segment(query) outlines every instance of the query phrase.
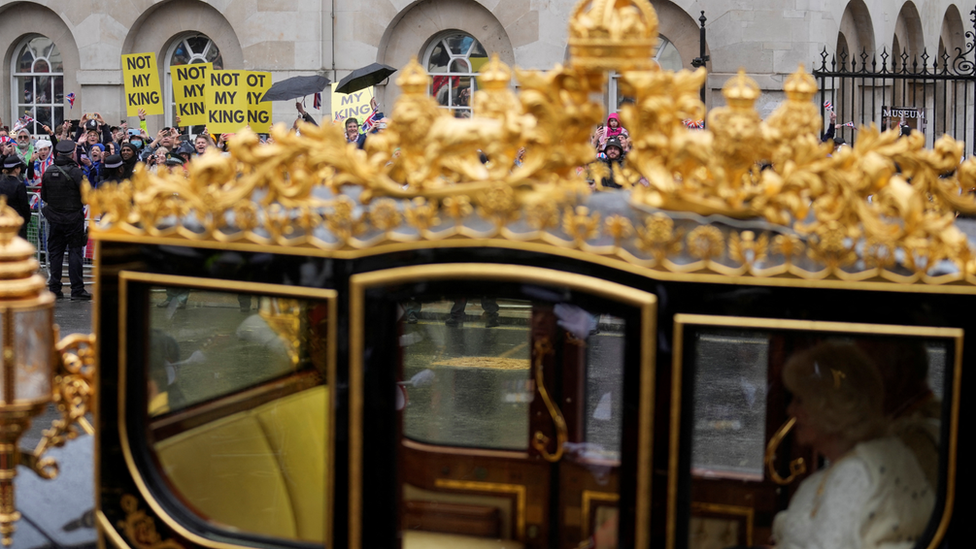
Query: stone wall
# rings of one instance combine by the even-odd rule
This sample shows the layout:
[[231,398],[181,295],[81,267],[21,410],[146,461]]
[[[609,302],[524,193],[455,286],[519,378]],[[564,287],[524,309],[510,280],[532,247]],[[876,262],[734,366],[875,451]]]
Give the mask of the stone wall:
[[[489,52],[496,51],[506,63],[541,70],[566,60],[566,24],[575,3],[567,0],[217,0],[106,0],[83,4],[73,0],[22,1],[0,0],[0,36],[4,37],[3,75],[11,82],[14,54],[30,36],[41,34],[55,40],[65,62],[65,92],[73,91],[78,97],[69,117],[99,111],[111,122],[123,117],[121,54],[154,51],[162,67],[178,39],[197,32],[208,35],[220,49],[225,68],[272,71],[275,81],[292,75],[322,73],[336,80],[355,68],[376,61],[400,67],[412,56],[422,56],[432,40],[445,31],[460,30],[478,38]],[[759,104],[764,111],[779,102],[783,79],[802,62],[809,68],[825,46],[831,54],[839,47],[872,53],[897,44],[913,53],[937,54],[941,44],[950,50],[965,46],[964,31],[969,28],[971,6],[945,0],[901,1],[875,0],[652,0],[661,21],[660,33],[675,45],[686,68],[699,53],[698,16],[706,9],[709,53],[708,106],[718,106],[722,96],[716,92],[741,66],[758,81],[766,94]],[[296,114],[291,101],[274,104],[274,121],[291,124]],[[14,112],[10,93],[19,93],[13,85],[0,94],[0,113],[8,125]],[[387,112],[398,93],[393,78],[376,92]],[[150,130],[166,125],[160,117],[152,117]],[[327,93],[323,112],[329,111]]]

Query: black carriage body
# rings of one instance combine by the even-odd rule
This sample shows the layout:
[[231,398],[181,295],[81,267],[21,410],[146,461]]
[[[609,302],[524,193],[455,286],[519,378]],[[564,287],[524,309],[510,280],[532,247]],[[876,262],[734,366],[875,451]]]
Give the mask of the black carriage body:
[[[772,489],[768,478],[751,479],[759,489],[742,491],[750,478],[730,476],[702,488],[692,454],[696,415],[695,362],[681,355],[696,344],[696,324],[735,330],[798,331],[813,340],[831,334],[847,337],[931,337],[945,342],[946,366],[937,391],[943,398],[936,510],[918,547],[959,545],[966,530],[959,507],[972,473],[959,465],[959,437],[972,420],[972,406],[965,404],[967,349],[976,344],[976,327],[969,310],[976,300],[973,287],[785,279],[731,280],[711,275],[647,273],[619,262],[500,246],[414,246],[385,253],[328,254],[245,245],[212,246],[174,241],[125,242],[106,237],[98,242],[96,330],[99,338],[99,392],[96,459],[98,516],[103,537],[119,546],[139,547],[146,527],[171,547],[403,547],[403,474],[402,426],[390,388],[403,378],[403,347],[395,344],[404,333],[403,302],[465,295],[476,310],[478,296],[532,301],[533,313],[560,301],[598,309],[623,321],[622,440],[615,470],[621,546],[693,547],[692,521],[702,516],[744,525],[750,543],[761,544],[752,531],[767,532],[773,517],[765,508],[783,508],[796,486]],[[332,307],[328,346],[333,363],[323,374],[331,398],[321,421],[331,427],[327,445],[325,539],[312,541],[265,535],[209,518],[175,486],[153,445],[160,432],[156,420],[147,413],[151,319],[162,286],[191,287],[189,310],[193,310],[196,291],[320,297]],[[532,487],[516,495],[509,536],[527,547],[573,547],[598,525],[590,512],[581,520],[593,523],[588,533],[577,521],[562,521],[568,512],[559,500],[572,492],[554,486],[564,473],[531,449],[521,453],[530,462],[523,471],[551,474],[545,513],[517,507],[520,496],[533,500]],[[762,440],[770,438],[775,417],[785,418],[786,390],[773,386],[767,394],[768,417]],[[650,309],[622,299],[608,299],[599,286],[611,284],[649,297]],[[445,466],[428,474],[443,477],[442,491],[465,492],[449,482],[459,473]],[[410,451],[435,450],[437,463],[450,458],[450,444],[412,446]],[[489,461],[497,455],[459,446],[458,454]],[[440,325],[450,318],[442,313],[421,314],[421,324]],[[550,363],[547,370],[563,381],[568,374]],[[264,396],[249,406],[245,399],[238,412],[268,401]],[[470,493],[484,495],[486,488],[472,483]],[[739,505],[729,505],[728,497],[740,498]],[[786,459],[776,465],[785,476]],[[717,498],[710,506],[702,496]]]

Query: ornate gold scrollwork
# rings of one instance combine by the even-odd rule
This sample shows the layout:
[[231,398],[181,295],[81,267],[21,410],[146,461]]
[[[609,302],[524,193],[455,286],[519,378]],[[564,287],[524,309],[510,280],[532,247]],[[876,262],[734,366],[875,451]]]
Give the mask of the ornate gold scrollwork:
[[94,434],[94,429],[84,416],[89,410],[89,404],[94,392],[94,373],[95,365],[94,334],[72,334],[59,341],[55,347],[60,356],[59,367],[55,379],[55,388],[53,401],[62,417],[53,421],[51,427],[42,433],[42,437],[32,453],[22,452],[21,464],[28,467],[41,477],[48,480],[56,478],[59,472],[58,463],[52,458],[41,457],[51,448],[62,446],[68,441],[80,436],[79,427],[88,435]]
[[564,452],[564,446],[568,439],[568,431],[564,417],[549,395],[544,383],[543,363],[545,356],[553,353],[553,348],[548,339],[543,337],[536,341],[534,345],[534,362],[533,367],[537,389],[550,414],[556,430],[556,450],[550,454],[547,448],[550,439],[540,431],[536,431],[532,441],[532,445],[544,459],[550,462],[556,462],[560,460]]
[[136,497],[130,494],[124,494],[121,498],[121,506],[126,515],[125,520],[118,522],[118,527],[123,530],[130,542],[138,549],[183,549],[182,544],[170,539],[163,539],[156,529],[155,519],[139,508],[139,503]]
[[802,458],[798,458],[791,461],[789,465],[790,471],[790,475],[786,478],[781,477],[777,471],[774,464],[779,446],[784,438],[789,432],[795,424],[797,418],[791,418],[780,427],[770,440],[767,446],[765,453],[764,461],[771,479],[776,483],[780,485],[786,485],[792,483],[800,475],[804,474],[806,470],[805,460]]

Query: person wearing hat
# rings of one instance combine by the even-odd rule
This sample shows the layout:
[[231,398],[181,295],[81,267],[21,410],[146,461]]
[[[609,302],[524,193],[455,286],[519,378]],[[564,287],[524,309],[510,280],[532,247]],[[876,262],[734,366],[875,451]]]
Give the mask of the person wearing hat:
[[0,159],[0,166],[2,166],[2,175],[0,175],[0,195],[6,196],[7,204],[11,207],[22,217],[23,221],[18,233],[21,238],[27,239],[28,224],[30,220],[30,205],[26,187],[21,179],[21,174],[25,166],[17,155],[11,154]]
[[106,156],[103,162],[102,180],[98,184],[107,183],[119,183],[125,179],[124,172],[125,168],[125,164],[121,156],[116,154]]
[[184,166],[184,160],[178,153],[168,153],[165,158],[164,163],[165,169],[160,171],[164,171],[172,173],[179,173],[185,175],[186,173]]
[[87,242],[87,233],[85,227],[84,205],[81,197],[81,190],[84,174],[74,160],[75,143],[69,140],[65,140],[58,143],[55,149],[57,156],[52,167],[46,171],[42,179],[41,198],[44,203],[42,213],[49,224],[48,239],[48,262],[49,274],[48,287],[58,298],[63,297],[62,288],[62,267],[64,254],[67,249],[69,267],[68,272],[71,288],[71,297],[72,301],[91,300],[91,294],[85,290],[83,275],[83,250]]
[[121,145],[119,154],[123,160],[123,179],[128,179],[132,177],[136,165],[139,161],[139,148],[130,142],[126,142]]
[[35,151],[31,160],[27,165],[26,179],[26,183],[33,186],[40,185],[43,174],[53,163],[52,142],[46,139],[40,139],[34,144]]
[[615,177],[615,170],[619,174],[622,168],[624,156],[623,146],[617,137],[611,137],[606,142],[603,156],[600,160],[606,164],[608,173],[606,177],[602,178],[601,184],[604,188],[611,189],[621,188],[621,185],[616,182]]

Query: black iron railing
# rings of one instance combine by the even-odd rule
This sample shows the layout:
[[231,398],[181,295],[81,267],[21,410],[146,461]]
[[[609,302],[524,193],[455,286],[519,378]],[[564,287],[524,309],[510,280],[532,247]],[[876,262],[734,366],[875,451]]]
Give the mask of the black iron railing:
[[869,55],[865,50],[855,56],[844,52],[833,56],[823,49],[819,66],[812,72],[820,87],[820,103],[824,120],[828,120],[828,102],[836,113],[838,125],[853,123],[854,127],[844,126],[836,130],[836,135],[851,143],[857,139],[857,127],[874,123],[883,130],[903,125],[924,132],[927,146],[932,146],[944,133],[966,143],[966,150],[976,154],[976,62],[973,53],[976,48],[976,8],[971,13],[973,30],[965,32],[966,48],[955,48],[955,52],[943,51],[934,57],[924,50],[921,55],[910,56],[906,50],[892,54],[885,47],[880,54]]

